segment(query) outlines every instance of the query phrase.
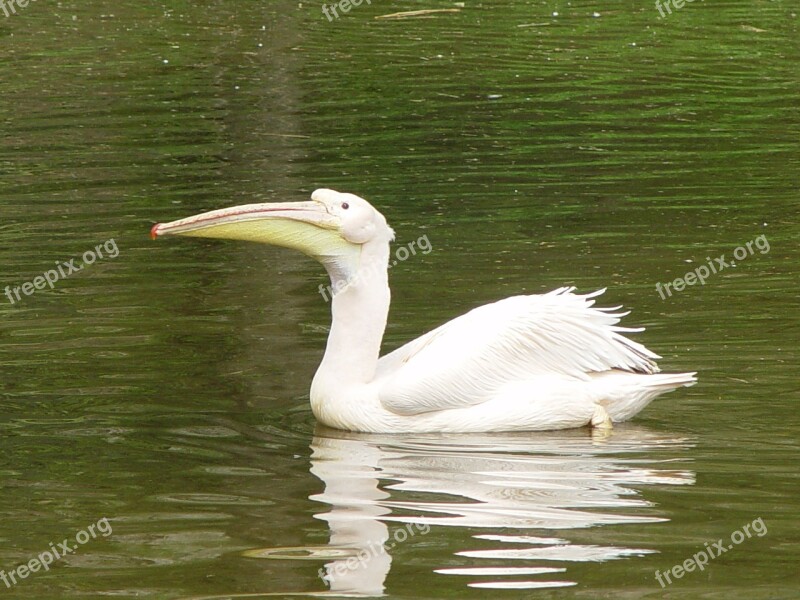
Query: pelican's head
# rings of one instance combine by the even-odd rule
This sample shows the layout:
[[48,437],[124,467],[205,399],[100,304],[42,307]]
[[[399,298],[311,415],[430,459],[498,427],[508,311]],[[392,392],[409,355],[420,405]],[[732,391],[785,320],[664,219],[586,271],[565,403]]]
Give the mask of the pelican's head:
[[358,268],[362,247],[371,242],[388,244],[395,235],[383,216],[363,198],[347,193],[341,193],[328,189],[318,189],[312,195],[310,201],[287,203],[266,203],[245,205],[211,211],[167,223],[156,224],[151,230],[151,237],[170,235],[252,241],[299,250],[321,262],[331,274],[346,277],[352,276]]

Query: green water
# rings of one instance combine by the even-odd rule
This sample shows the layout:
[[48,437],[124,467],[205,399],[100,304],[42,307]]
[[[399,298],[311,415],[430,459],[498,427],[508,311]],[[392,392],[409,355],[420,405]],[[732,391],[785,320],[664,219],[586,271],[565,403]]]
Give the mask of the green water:
[[[374,16],[454,4],[372,1],[329,22],[315,2],[37,2],[0,19],[0,184],[0,285],[18,287],[101,245],[103,259],[13,302],[0,295],[0,482],[0,569],[7,574],[67,538],[74,551],[9,586],[0,581],[0,594],[10,598],[188,598],[331,593],[405,598],[794,598],[800,593],[797,460],[798,220],[800,49],[795,2],[693,2],[662,19],[653,4],[600,5],[588,2],[466,2],[461,11],[393,21]],[[635,338],[662,355],[664,371],[698,370],[700,385],[665,396],[605,439],[586,430],[524,435],[367,436],[317,429],[308,406],[308,388],[324,347],[330,309],[317,292],[324,272],[310,260],[282,249],[202,240],[147,240],[152,223],[246,202],[302,200],[317,186],[355,192],[374,202],[398,233],[397,248],[426,234],[433,248],[392,268],[393,305],[385,345],[388,350],[471,308],[510,295],[575,284],[582,292],[608,286],[603,303],[633,308],[628,324],[648,327]],[[655,288],[759,238],[769,243],[706,280],[662,299]],[[662,588],[656,577],[721,539],[730,550]],[[347,570],[347,557],[385,542],[390,548]]]

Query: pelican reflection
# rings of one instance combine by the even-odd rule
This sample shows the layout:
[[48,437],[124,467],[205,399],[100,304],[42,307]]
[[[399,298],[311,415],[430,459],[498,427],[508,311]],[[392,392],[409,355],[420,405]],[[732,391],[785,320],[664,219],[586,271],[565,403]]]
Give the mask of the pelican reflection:
[[579,430],[531,434],[441,434],[391,435],[350,433],[319,427],[312,443],[311,472],[324,483],[324,490],[310,499],[326,504],[329,510],[314,516],[329,523],[330,544],[316,555],[328,560],[318,572],[334,594],[381,595],[391,567],[393,553],[414,557],[426,536],[435,536],[438,527],[470,528],[470,535],[463,538],[463,546],[440,560],[447,565],[431,569],[442,575],[461,576],[469,587],[526,589],[568,586],[577,583],[569,575],[569,563],[587,561],[598,562],[650,554],[643,529],[641,544],[590,545],[569,541],[569,530],[605,525],[648,524],[667,520],[641,490],[649,485],[685,485],[694,483],[694,473],[676,466],[689,441],[627,424],[606,437]]

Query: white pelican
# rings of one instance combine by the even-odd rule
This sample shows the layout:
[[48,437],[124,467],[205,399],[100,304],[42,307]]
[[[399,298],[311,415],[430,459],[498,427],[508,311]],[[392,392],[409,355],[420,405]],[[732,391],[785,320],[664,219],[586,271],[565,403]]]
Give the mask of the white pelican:
[[477,308],[378,358],[390,304],[388,261],[394,233],[381,213],[365,200],[352,194],[320,188],[305,202],[252,204],[216,210],[152,227],[151,236],[172,235],[253,241],[296,249],[318,260],[327,269],[335,295],[332,299],[332,323],[324,356],[311,384],[310,401],[315,418],[329,427],[360,432],[489,432],[562,429],[589,425],[605,428],[634,416],[659,394],[695,383],[695,373],[659,374],[654,360],[661,357],[620,334],[642,330],[616,326],[624,313],[614,313],[617,308],[593,308],[594,299],[605,290],[577,296],[571,288],[560,288],[546,294],[514,296]]

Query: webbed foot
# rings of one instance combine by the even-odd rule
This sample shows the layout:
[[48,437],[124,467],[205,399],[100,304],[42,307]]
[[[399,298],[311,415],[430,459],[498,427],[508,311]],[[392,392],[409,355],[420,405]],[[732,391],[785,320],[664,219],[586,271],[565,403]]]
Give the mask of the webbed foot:
[[591,426],[598,429],[609,431],[614,428],[612,422],[607,412],[604,407],[599,404],[595,406],[595,410],[590,422]]

